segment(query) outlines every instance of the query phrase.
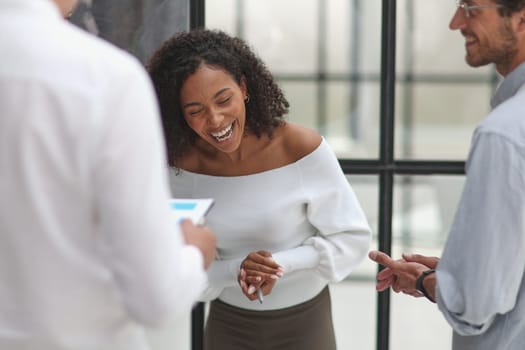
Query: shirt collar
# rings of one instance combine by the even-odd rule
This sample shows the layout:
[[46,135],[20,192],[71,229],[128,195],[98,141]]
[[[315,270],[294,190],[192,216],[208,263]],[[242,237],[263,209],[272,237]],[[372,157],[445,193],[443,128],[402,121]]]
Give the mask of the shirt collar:
[[525,61],[517,67],[509,74],[505,78],[500,85],[491,100],[491,105],[492,109],[496,108],[500,104],[516,94],[521,87],[525,85]]

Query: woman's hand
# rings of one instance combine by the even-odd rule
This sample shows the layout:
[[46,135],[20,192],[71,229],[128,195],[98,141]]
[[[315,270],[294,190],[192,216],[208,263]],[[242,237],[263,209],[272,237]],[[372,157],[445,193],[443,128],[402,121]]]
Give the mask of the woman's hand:
[[239,284],[243,292],[249,300],[257,300],[257,295],[256,291],[260,288],[264,296],[270,294],[278,279],[283,276],[283,270],[281,266],[274,261],[270,252],[264,251],[260,251],[256,252],[252,252],[243,260],[238,278]]

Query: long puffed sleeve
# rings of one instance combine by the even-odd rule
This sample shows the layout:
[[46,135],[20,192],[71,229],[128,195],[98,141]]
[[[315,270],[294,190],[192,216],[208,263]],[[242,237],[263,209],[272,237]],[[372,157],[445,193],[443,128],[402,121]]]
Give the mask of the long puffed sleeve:
[[315,268],[327,280],[331,282],[340,281],[349,275],[363,260],[368,252],[371,238],[371,231],[366,218],[353,190],[343,173],[333,152],[324,140],[318,151],[312,154],[313,158],[301,163],[300,174],[303,189],[307,195],[306,214],[309,221],[317,230],[317,234],[305,240],[301,246],[273,254],[276,261],[282,265],[287,273],[300,269]]

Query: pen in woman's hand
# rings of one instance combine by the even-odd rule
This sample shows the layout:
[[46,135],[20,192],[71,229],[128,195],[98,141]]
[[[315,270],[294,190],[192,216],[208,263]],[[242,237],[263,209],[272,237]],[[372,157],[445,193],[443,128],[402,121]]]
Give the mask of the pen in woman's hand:
[[261,289],[259,288],[257,288],[257,297],[260,303],[262,304],[263,302],[263,294]]

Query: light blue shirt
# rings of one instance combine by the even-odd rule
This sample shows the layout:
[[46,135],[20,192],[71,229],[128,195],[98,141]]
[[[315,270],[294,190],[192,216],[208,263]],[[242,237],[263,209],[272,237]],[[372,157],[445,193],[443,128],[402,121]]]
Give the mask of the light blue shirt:
[[525,62],[507,76],[492,99],[493,111],[479,124],[474,133],[466,168],[467,175],[464,189],[446,246],[437,270],[437,303],[450,325],[454,328],[453,350],[523,350],[525,346],[525,286],[524,282],[525,260]]

